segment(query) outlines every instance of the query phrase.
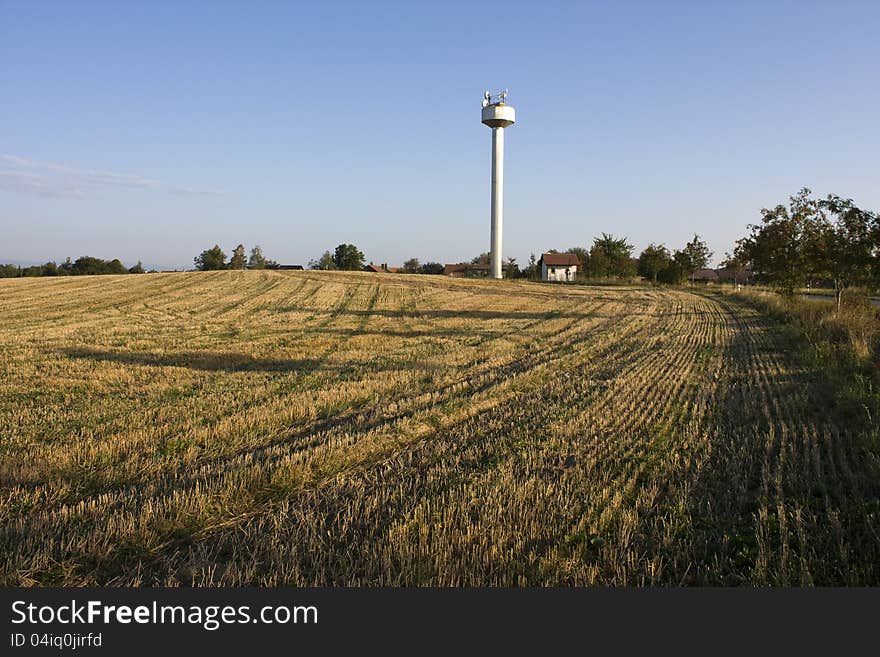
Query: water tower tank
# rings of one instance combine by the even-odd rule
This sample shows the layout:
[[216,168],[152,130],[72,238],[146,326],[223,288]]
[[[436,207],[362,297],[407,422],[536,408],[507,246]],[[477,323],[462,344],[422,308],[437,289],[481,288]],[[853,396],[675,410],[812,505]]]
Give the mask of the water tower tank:
[[515,122],[515,112],[514,107],[501,103],[490,104],[482,108],[482,123],[493,128],[505,128],[511,125]]

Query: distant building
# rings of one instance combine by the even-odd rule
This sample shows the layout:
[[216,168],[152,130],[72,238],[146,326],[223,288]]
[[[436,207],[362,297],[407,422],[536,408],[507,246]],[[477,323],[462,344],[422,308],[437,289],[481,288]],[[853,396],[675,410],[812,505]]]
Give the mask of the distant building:
[[489,265],[483,264],[457,263],[459,264],[448,264],[444,265],[444,275],[452,277],[484,277],[488,275]]
[[370,264],[364,266],[363,269],[364,272],[380,273],[398,273],[401,269],[397,267],[389,267],[387,263],[384,263],[379,265],[375,265],[371,262]]
[[690,279],[694,282],[708,283],[709,282],[719,282],[719,274],[715,269],[703,268],[694,271]]
[[[448,264],[444,265],[443,274],[451,277],[466,278],[476,278],[485,277],[489,276],[490,266],[488,263],[482,264],[462,263],[456,264]],[[509,271],[510,266],[506,263],[501,265],[504,272]]]
[[539,261],[541,269],[541,280],[546,281],[568,282],[574,281],[580,264],[578,257],[572,253],[543,253]]
[[750,266],[744,267],[726,267],[715,270],[718,277],[718,281],[724,283],[732,283],[740,285],[750,285],[754,283],[754,278],[752,270]]

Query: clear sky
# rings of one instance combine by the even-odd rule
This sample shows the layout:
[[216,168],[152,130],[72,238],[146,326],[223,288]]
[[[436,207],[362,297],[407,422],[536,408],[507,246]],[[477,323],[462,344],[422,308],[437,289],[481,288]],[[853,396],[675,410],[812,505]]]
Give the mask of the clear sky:
[[399,264],[408,257],[444,262],[468,259],[489,249],[490,130],[479,123],[482,91],[507,87],[518,118],[506,137],[504,255],[525,263],[530,252],[588,244],[602,231],[628,236],[640,251],[651,240],[679,248],[696,230],[720,257],[764,208],[784,201],[802,187],[853,198],[862,207],[880,211],[880,2],[805,2],[398,3],[56,2],[0,0],[0,261],[42,261],[86,254],[164,268],[191,267],[194,255],[218,242],[228,253],[239,242],[262,245],[266,256],[285,263],[304,263],[341,242],[354,242],[371,261]]

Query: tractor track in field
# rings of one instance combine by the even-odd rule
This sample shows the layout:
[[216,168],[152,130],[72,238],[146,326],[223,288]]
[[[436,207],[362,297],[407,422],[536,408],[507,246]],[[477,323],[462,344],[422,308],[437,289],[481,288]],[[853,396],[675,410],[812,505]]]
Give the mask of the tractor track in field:
[[[0,309],[12,308],[12,321],[0,341],[16,375],[0,383],[0,420],[19,434],[4,446],[0,472],[0,582],[21,585],[280,585],[805,584],[878,582],[880,522],[872,509],[880,495],[870,464],[877,461],[862,430],[849,424],[830,398],[824,376],[790,353],[790,338],[753,310],[718,295],[632,288],[550,286],[335,272],[220,272],[64,282],[49,286],[0,284]],[[53,392],[52,381],[77,382],[68,394]],[[41,390],[40,403],[20,404],[30,390]]]

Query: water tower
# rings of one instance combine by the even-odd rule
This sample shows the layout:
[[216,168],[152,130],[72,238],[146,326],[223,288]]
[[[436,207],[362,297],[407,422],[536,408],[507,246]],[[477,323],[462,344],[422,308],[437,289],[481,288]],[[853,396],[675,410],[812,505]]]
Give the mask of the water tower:
[[503,167],[504,129],[515,122],[515,111],[513,107],[506,104],[507,90],[505,90],[495,95],[486,90],[482,106],[481,122],[492,129],[492,162],[491,185],[491,234],[490,257],[490,277],[498,279],[502,279],[502,230],[503,208]]

